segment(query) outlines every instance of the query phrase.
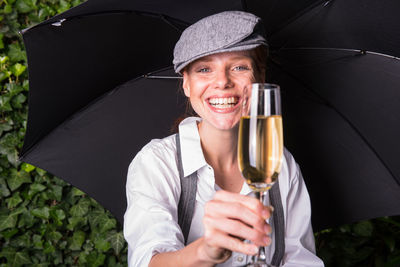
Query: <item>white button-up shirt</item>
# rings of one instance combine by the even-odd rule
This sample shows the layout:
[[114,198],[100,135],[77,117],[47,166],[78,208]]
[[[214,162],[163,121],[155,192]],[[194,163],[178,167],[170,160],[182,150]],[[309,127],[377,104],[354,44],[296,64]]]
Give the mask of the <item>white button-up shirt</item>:
[[[177,158],[175,136],[172,135],[163,139],[155,139],[145,146],[136,156],[129,167],[126,187],[127,201],[128,206],[124,218],[124,235],[128,245],[128,266],[147,266],[154,254],[179,250],[184,247],[184,239],[178,223],[177,209],[181,190],[179,173],[177,165]],[[324,266],[322,261],[315,255],[314,237],[311,226],[311,210],[309,196],[298,166],[289,152],[285,150],[283,165],[279,178],[279,182],[285,221],[285,254],[283,260],[283,266],[287,267],[292,266]],[[179,126],[183,170],[185,177],[195,172],[198,176],[198,184],[194,214],[188,238],[188,244],[203,236],[204,232],[202,221],[205,203],[213,199],[215,192],[220,189],[215,182],[213,169],[205,160],[202,150],[197,125],[199,118],[186,118]],[[233,253],[231,258],[226,262],[216,266],[243,266],[249,261],[250,257],[239,253]],[[274,250],[274,241],[266,250],[267,260],[271,260]],[[252,190],[244,183],[240,194],[250,194]]]

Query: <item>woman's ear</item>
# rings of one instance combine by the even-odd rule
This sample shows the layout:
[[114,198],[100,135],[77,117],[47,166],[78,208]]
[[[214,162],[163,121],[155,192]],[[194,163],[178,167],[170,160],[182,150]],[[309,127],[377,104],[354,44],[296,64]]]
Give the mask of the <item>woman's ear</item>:
[[190,91],[188,79],[188,75],[186,71],[184,69],[183,74],[183,82],[182,86],[185,94],[187,97],[190,97]]

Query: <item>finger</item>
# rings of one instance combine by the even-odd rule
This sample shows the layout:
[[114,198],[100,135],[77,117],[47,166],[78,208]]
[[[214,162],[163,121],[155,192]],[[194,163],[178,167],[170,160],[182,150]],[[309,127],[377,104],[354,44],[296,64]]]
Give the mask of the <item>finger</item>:
[[227,218],[239,220],[248,225],[252,226],[257,230],[261,232],[268,233],[269,235],[270,231],[269,227],[264,219],[245,206],[241,203],[235,202],[226,202],[213,200],[206,203],[205,208],[205,216],[209,216],[213,218]]
[[232,193],[224,190],[220,190],[215,193],[214,199],[226,202],[238,202],[250,209],[257,214],[261,216],[265,219],[268,219],[271,215],[271,208],[269,207],[264,206],[259,200],[253,197],[248,196],[235,193]]
[[205,216],[204,219],[204,223],[205,227],[209,230],[214,230],[243,239],[249,240],[258,246],[268,246],[271,241],[270,236],[266,235],[264,231],[259,231],[247,225],[242,222],[237,220],[227,219],[226,218],[222,219],[218,219]]
[[206,231],[204,237],[205,243],[211,247],[222,248],[229,250],[249,255],[255,255],[258,251],[258,247],[254,244],[246,243],[234,237],[229,236],[222,232],[218,231]]

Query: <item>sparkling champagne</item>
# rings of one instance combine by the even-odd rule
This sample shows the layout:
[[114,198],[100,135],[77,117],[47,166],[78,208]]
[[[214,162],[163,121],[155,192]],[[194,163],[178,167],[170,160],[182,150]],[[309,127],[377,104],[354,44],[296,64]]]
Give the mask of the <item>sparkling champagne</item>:
[[[261,192],[269,189],[277,179],[282,166],[283,142],[282,117],[279,115],[264,116],[260,115],[255,118],[256,122],[253,137],[250,136],[250,117],[246,116],[241,118],[239,129],[238,153],[239,167],[241,172],[252,190]],[[258,144],[253,149],[250,147],[252,143],[251,137],[254,139],[254,144]]]

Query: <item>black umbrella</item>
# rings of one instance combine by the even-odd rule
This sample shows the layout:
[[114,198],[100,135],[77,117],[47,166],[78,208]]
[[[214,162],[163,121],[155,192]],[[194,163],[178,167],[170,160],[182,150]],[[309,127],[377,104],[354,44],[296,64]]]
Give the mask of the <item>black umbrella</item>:
[[271,50],[268,73],[270,81],[281,84],[284,112],[285,143],[301,166],[311,197],[313,208],[313,225],[316,230],[341,223],[382,216],[400,214],[400,165],[396,153],[400,148],[400,85],[400,41],[400,25],[396,22],[400,4],[394,0],[383,3],[371,0],[301,1],[179,1],[122,1],[90,0],[85,3],[32,28],[25,30],[23,35],[28,55],[30,84],[28,126],[22,153],[22,160],[47,170],[85,191],[113,213],[121,222],[125,207],[125,182],[128,165],[139,149],[152,138],[167,136],[175,118],[182,114],[185,106],[183,96],[179,94],[179,80],[159,77],[175,77],[171,65],[173,46],[186,26],[202,17],[225,10],[246,10],[264,18]]

